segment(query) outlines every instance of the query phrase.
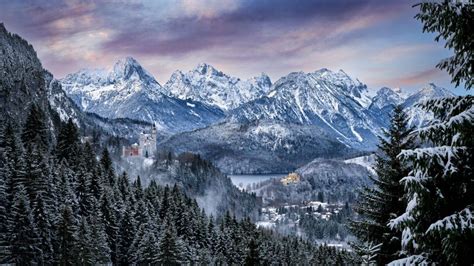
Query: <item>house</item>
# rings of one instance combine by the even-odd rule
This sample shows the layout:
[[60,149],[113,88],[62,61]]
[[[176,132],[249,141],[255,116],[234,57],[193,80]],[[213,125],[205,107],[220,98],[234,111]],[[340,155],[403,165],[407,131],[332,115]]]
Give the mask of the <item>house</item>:
[[292,183],[298,183],[300,181],[300,177],[299,174],[295,173],[290,173],[289,175],[285,177],[280,180],[283,185],[288,185]]

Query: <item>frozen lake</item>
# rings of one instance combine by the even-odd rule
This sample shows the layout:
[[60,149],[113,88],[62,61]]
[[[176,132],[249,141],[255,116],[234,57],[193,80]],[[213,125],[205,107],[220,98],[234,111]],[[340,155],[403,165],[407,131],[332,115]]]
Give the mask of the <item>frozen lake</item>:
[[228,175],[231,179],[234,185],[238,187],[245,188],[248,184],[257,183],[273,178],[276,178],[280,179],[283,177],[287,175],[288,174],[261,174],[257,175]]

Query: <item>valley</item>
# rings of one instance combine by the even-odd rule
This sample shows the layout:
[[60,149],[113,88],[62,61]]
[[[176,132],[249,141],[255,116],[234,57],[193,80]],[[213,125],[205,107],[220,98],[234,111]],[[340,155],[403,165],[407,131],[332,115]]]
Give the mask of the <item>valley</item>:
[[[432,265],[455,265],[472,264],[474,221],[473,145],[474,97],[457,87],[472,88],[472,45],[470,28],[474,12],[473,6],[463,1],[425,2],[412,6],[400,1],[302,1],[296,5],[291,1],[167,1],[83,2],[55,0],[47,4],[40,2],[2,2],[0,22],[0,265]],[[437,33],[435,40],[445,39],[444,49],[415,36],[407,15],[423,23],[423,32]],[[434,56],[447,56],[446,47],[450,56],[436,65],[445,75],[427,65]],[[419,10],[418,15],[406,10],[411,7]]]

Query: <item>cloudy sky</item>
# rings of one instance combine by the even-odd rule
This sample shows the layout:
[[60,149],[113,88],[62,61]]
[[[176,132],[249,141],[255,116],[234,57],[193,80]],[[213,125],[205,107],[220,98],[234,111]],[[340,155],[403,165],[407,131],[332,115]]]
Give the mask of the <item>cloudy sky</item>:
[[324,67],[334,70],[343,69],[372,88],[378,88],[382,86],[399,87],[409,90],[431,82],[447,88],[453,88],[447,74],[435,68],[436,62],[451,55],[440,43],[435,43],[433,34],[422,33],[422,24],[414,19],[417,9],[412,7],[415,1],[395,0],[351,0],[347,1],[319,0],[168,0],[143,1],[131,0],[105,1],[54,0],[42,1],[22,1],[0,0],[0,19],[9,31],[17,33],[34,45],[44,66],[59,78],[83,68],[107,68],[123,56],[133,56],[163,84],[176,69],[190,70],[203,61],[231,75],[247,79],[265,71],[274,81],[292,71],[311,72]]

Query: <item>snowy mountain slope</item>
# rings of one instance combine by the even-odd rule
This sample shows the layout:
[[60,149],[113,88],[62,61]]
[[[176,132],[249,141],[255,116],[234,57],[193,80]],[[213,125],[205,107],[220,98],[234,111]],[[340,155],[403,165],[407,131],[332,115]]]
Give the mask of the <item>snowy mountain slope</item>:
[[327,69],[322,69],[312,73],[294,72],[282,78],[276,82],[267,96],[247,103],[230,112],[229,119],[237,121],[269,120],[306,125],[316,126],[342,143],[361,149],[371,149],[376,142],[376,137],[380,132],[379,126],[367,109],[371,102],[366,85],[349,77],[344,71],[334,72]]
[[241,123],[228,121],[202,129],[175,135],[159,144],[160,148],[166,149],[170,148],[176,152],[182,152],[187,151],[199,153],[205,158],[210,160],[224,172],[237,174],[242,173],[278,173],[291,171],[317,157],[331,158],[351,154],[354,150],[347,147],[324,133],[320,128],[309,125],[300,125],[266,121],[256,121],[249,123]]
[[175,71],[168,82],[164,86],[164,90],[168,92],[170,96],[173,96],[184,100],[189,99],[202,102],[211,105],[216,106],[226,111],[233,109],[248,101],[261,97],[267,93],[272,85],[269,77],[263,73],[260,76],[245,80],[229,76],[217,70],[209,64],[201,63],[194,69],[186,73],[179,71]]
[[356,157],[344,160],[345,163],[352,164],[357,164],[362,166],[366,168],[372,175],[376,175],[375,169],[376,159],[375,154],[371,154],[371,155]]
[[371,99],[371,103],[368,108],[368,110],[380,126],[387,129],[390,125],[390,121],[391,113],[396,106],[403,103],[405,100],[405,96],[400,89],[396,90],[386,87],[384,87],[377,91],[376,95]]
[[455,94],[448,90],[444,88],[436,86],[434,83],[431,83],[426,86],[410,96],[406,99],[402,105],[409,118],[409,125],[417,127],[421,126],[427,122],[433,119],[432,113],[426,112],[420,108],[416,107],[416,105],[430,99],[455,96]]
[[107,118],[128,118],[156,123],[158,127],[165,131],[178,132],[204,127],[217,121],[223,117],[223,112],[219,109],[197,102],[173,98],[165,95],[161,86],[135,59],[128,57],[118,61],[113,67],[111,71],[99,70],[83,70],[66,76],[61,82],[63,88],[71,99],[84,111],[91,112]]

